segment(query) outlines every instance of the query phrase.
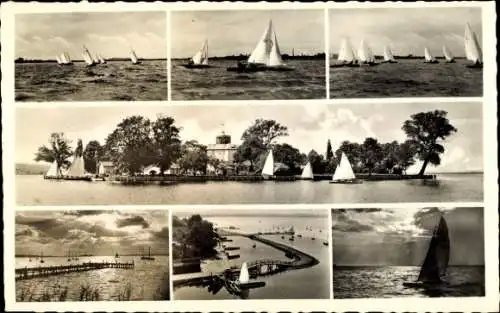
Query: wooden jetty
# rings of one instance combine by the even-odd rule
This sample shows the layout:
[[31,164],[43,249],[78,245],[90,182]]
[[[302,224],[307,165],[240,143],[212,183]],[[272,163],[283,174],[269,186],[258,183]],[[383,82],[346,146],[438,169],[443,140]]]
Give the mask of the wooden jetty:
[[68,265],[44,266],[19,268],[15,269],[15,280],[28,279],[47,276],[58,275],[76,272],[81,272],[85,271],[103,269],[107,268],[126,269],[133,269],[135,265],[133,261],[128,263],[108,262],[86,262],[78,264]]

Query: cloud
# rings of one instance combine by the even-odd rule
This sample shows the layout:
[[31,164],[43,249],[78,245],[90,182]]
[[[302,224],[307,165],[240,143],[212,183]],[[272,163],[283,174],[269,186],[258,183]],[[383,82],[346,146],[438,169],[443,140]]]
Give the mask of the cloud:
[[141,216],[133,216],[135,217],[131,217],[117,220],[116,225],[120,228],[126,227],[129,226],[142,226],[142,228],[147,228],[149,227],[149,223]]
[[168,227],[164,227],[159,231],[152,231],[151,234],[153,235],[153,239],[160,241],[167,242],[169,241],[169,231]]
[[98,215],[106,213],[108,211],[102,210],[79,210],[75,211],[68,211],[64,212],[65,215],[80,216],[94,215]]

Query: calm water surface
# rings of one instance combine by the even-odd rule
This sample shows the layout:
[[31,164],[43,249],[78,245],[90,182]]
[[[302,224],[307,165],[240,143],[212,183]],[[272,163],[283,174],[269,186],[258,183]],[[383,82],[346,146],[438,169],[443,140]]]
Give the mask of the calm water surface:
[[446,63],[442,61],[437,64],[428,64],[420,60],[398,60],[398,63],[387,63],[371,67],[346,67],[330,68],[330,98],[341,98],[346,97],[350,98],[363,97],[407,97],[418,96],[429,97],[460,96],[477,97],[483,95],[483,80],[482,69],[467,68],[465,64],[468,64],[466,60],[458,60],[454,63]]
[[[281,240],[281,236],[271,235],[263,237],[292,246],[318,259],[320,263],[312,267],[303,269],[289,271],[266,277],[258,277],[257,281],[266,281],[266,287],[250,290],[249,299],[325,299],[330,298],[330,274],[329,247],[324,245],[322,239],[311,240],[312,235],[300,231],[296,228],[297,232],[303,234],[302,238],[296,237],[294,242],[289,241],[287,236]],[[202,267],[203,273],[217,273],[232,265],[240,267],[243,262],[264,259],[288,260],[283,252],[256,241],[256,248],[252,248],[254,241],[245,237],[231,236],[227,238],[233,239],[232,246],[239,246],[240,258],[227,261],[223,260],[205,261]],[[224,287],[215,296],[205,288],[199,287],[182,287],[174,289],[174,299],[181,300],[237,299],[237,297],[228,293]],[[322,218],[315,221],[310,221],[316,231],[320,229],[326,234],[328,227],[326,218]]]
[[367,182],[353,185],[331,184],[327,181],[312,182],[308,181],[282,182],[267,181],[255,183],[235,182],[184,183],[168,186],[125,186],[103,182],[65,181],[44,180],[42,176],[28,175],[16,175],[16,197],[18,205],[40,205],[133,204],[279,204],[332,203],[374,203],[397,202],[448,202],[457,201],[470,202],[483,201],[483,174],[438,174],[439,186],[423,185],[420,180]]
[[173,60],[171,78],[172,100],[254,100],[277,99],[322,99],[326,98],[325,65],[325,60],[287,60],[287,64],[296,70],[285,72],[265,72],[247,73],[227,72],[226,67],[235,67],[237,62],[224,60],[211,61],[211,67],[204,69],[186,69],[182,65],[185,61]]
[[[16,281],[16,301],[21,301],[23,293],[31,295],[31,301],[39,301],[43,293],[56,294],[68,286],[68,294],[65,301],[79,301],[80,286],[88,286],[98,289],[100,300],[108,300],[117,301],[120,294],[123,294],[129,284],[131,288],[131,295],[130,300],[168,300],[169,280],[169,256],[156,256],[154,261],[141,260],[139,256],[121,256],[118,262],[135,262],[135,269],[105,269],[51,276]],[[66,257],[44,257],[45,263],[41,264],[34,257],[30,263],[28,258],[15,258],[16,268],[28,267],[76,264],[84,262],[115,262],[115,258],[111,256],[94,256],[92,257],[80,257],[78,261],[68,262]],[[29,301],[26,296],[24,301]],[[56,298],[51,301],[58,301]]]
[[28,63],[15,65],[15,93],[16,101],[81,101],[104,100],[120,100],[124,101],[143,100],[167,100],[167,61],[152,61],[146,60],[139,64],[135,65],[125,61],[111,61],[106,64],[88,68],[82,62],[78,62],[71,66],[61,66],[55,63]]
[[417,278],[421,267],[408,266],[368,267],[342,267],[334,267],[333,276],[334,298],[381,298],[404,297],[412,296],[417,297],[450,297],[481,296],[485,296],[484,277],[484,266],[452,266],[448,268],[447,275],[447,280],[449,285],[439,290],[427,291],[424,289],[409,288],[402,285],[406,282],[414,282]]

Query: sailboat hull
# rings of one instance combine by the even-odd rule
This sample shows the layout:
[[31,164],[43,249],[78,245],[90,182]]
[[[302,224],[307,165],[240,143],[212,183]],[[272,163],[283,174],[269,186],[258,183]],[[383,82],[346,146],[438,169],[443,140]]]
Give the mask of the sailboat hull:
[[358,65],[361,66],[376,66],[380,64],[381,63],[371,62],[362,62]]
[[359,184],[363,183],[362,180],[356,179],[350,179],[348,180],[339,180],[333,181],[333,180],[328,183],[335,184]]
[[437,60],[432,60],[430,61],[424,61],[424,63],[431,64],[435,64],[440,62]]
[[471,64],[465,65],[469,68],[483,68],[483,64],[481,63],[473,63],[475,64]]
[[269,66],[261,64],[238,64],[238,66],[236,67],[228,67],[227,70],[228,71],[243,73],[248,73],[259,72],[268,71],[285,72],[292,71],[295,69],[285,66],[282,65],[278,66]]
[[350,62],[341,62],[339,63],[335,63],[330,65],[331,68],[346,67],[359,67],[359,65],[358,63]]
[[190,69],[203,69],[210,68],[211,66],[207,64],[182,64],[183,67]]
[[385,61],[380,62],[382,63],[399,63],[397,61],[393,60],[389,60]]

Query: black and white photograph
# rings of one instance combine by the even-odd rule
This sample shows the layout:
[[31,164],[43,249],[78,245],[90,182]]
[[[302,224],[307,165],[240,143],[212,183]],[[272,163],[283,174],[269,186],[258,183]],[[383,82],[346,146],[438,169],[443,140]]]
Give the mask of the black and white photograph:
[[268,210],[252,210],[222,209],[172,211],[172,222],[173,296],[174,300],[213,300],[236,299],[330,299],[330,259],[328,223],[329,210],[280,209]]
[[167,64],[166,11],[151,12],[95,12],[16,14],[15,19],[15,101],[30,102],[73,101],[102,101],[167,100]]
[[120,107],[18,108],[16,116],[16,195],[18,205],[165,204],[264,204],[355,203],[483,201],[483,135],[482,106],[480,102],[410,103],[383,103],[288,105],[285,111],[281,105],[244,105],[240,106],[206,105],[158,107],[136,106]]
[[391,209],[378,208],[332,209],[333,280],[334,298],[385,298],[408,297],[485,297],[485,264],[483,207],[434,207],[414,208],[403,207]]
[[105,301],[170,300],[169,259],[169,221],[168,210],[111,210],[47,211],[37,210],[17,212],[15,216],[15,289],[17,302],[88,301]]
[[389,8],[329,9],[330,98],[404,97],[434,97],[483,96],[482,20],[480,7],[402,8]]
[[171,16],[171,56],[172,60],[171,77],[172,100],[245,100],[326,99],[325,62],[325,27],[323,10],[298,10],[238,10],[216,11],[172,11]]

